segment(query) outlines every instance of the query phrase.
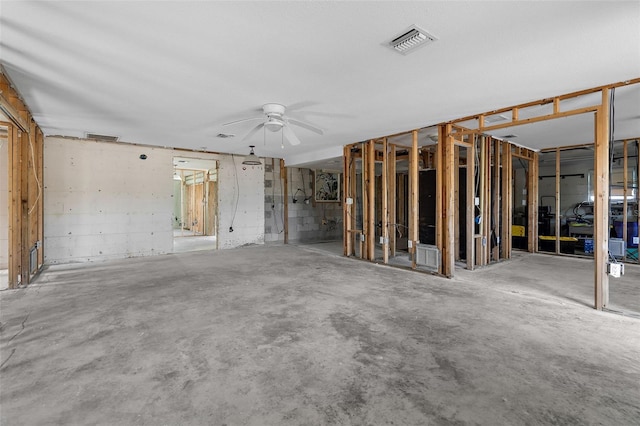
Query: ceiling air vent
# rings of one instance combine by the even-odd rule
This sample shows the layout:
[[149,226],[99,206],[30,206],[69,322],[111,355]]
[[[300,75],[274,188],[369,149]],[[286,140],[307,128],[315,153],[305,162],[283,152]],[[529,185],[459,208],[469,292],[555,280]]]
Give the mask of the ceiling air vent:
[[424,45],[437,40],[436,37],[414,25],[388,42],[389,46],[399,53],[405,55]]
[[508,117],[504,115],[495,115],[491,116],[486,116],[485,119],[485,123],[494,123],[502,121],[507,121],[508,119]]
[[89,139],[107,142],[117,142],[119,138],[120,137],[114,136],[104,135],[91,133],[87,132],[85,135],[87,139]]
[[221,138],[231,138],[235,137],[235,134],[222,133],[218,133],[216,137]]

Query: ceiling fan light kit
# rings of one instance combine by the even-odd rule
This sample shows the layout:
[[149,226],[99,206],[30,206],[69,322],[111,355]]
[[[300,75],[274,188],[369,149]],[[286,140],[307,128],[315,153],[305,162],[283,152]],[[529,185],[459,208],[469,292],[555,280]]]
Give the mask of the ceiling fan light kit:
[[284,122],[280,119],[278,119],[274,117],[269,117],[267,121],[264,123],[264,127],[268,130],[272,132],[276,132],[280,130],[281,130],[284,125]]
[[255,146],[251,145],[250,148],[250,152],[244,159],[242,163],[244,165],[260,165],[262,164],[259,158],[255,155],[254,150]]

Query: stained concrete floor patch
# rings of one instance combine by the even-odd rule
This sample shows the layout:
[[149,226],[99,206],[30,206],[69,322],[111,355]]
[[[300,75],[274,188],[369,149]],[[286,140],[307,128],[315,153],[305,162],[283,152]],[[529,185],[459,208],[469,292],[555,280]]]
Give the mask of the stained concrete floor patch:
[[635,424],[640,417],[640,320],[594,310],[589,307],[590,282],[570,281],[569,274],[550,274],[553,258],[525,254],[511,262],[473,272],[458,270],[453,280],[366,263],[300,247],[277,245],[163,256],[84,265],[58,265],[47,268],[30,288],[0,292],[0,421],[1,425],[76,424],[290,425],[311,424],[326,425]]

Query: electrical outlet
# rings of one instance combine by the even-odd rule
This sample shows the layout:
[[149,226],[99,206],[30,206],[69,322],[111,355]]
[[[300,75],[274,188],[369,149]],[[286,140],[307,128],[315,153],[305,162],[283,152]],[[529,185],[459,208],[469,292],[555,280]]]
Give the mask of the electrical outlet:
[[610,263],[608,266],[608,271],[609,275],[615,278],[620,278],[623,273],[622,264],[620,263]]
[[407,246],[408,248],[412,248],[413,247],[413,243],[412,240],[408,240],[407,242]]
[[352,205],[353,203],[353,198],[349,197],[346,200],[346,204],[348,205]]

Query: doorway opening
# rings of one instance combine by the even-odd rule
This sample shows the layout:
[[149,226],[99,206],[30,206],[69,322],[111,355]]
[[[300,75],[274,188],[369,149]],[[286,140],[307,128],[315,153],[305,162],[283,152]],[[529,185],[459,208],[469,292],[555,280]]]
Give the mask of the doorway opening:
[[174,157],[173,190],[173,253],[207,250],[215,250],[218,246],[217,238],[218,218],[217,198],[218,192],[218,162],[214,160],[209,160],[181,157]]

